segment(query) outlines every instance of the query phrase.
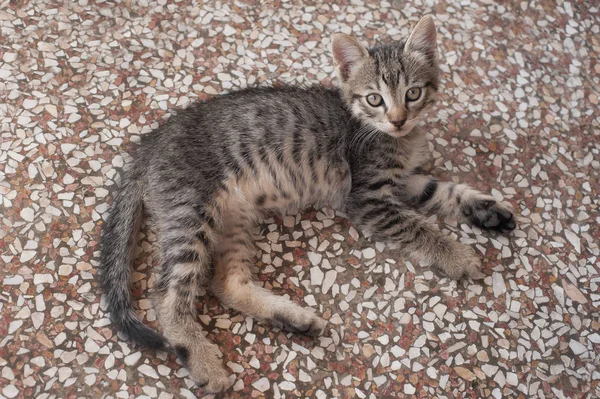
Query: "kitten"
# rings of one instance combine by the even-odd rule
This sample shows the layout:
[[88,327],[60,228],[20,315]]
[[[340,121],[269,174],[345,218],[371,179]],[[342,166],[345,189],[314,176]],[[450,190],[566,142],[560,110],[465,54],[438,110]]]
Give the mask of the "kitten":
[[[472,248],[446,237],[426,221],[424,214],[453,215],[461,221],[492,230],[507,231],[515,229],[515,220],[509,206],[462,184],[441,182],[418,172],[429,155],[425,134],[415,125],[434,101],[439,84],[434,22],[428,15],[417,24],[407,41],[365,49],[356,39],[344,34],[334,34],[332,48],[341,89],[284,87],[246,89],[192,105],[143,138],[133,166],[124,178],[103,231],[100,270],[100,280],[112,321],[136,343],[153,348],[172,347],[188,369],[192,378],[210,392],[218,392],[228,387],[228,374],[221,362],[219,349],[205,338],[196,319],[196,297],[201,286],[209,286],[224,305],[289,331],[320,335],[327,323],[313,312],[254,284],[249,267],[255,251],[250,230],[266,214],[325,204],[344,211],[356,226],[370,232],[374,240],[401,243],[401,249],[415,260],[427,260],[451,278],[482,278],[480,260]],[[144,205],[159,227],[162,258],[155,303],[164,338],[142,323],[133,309],[129,283],[136,234]]]

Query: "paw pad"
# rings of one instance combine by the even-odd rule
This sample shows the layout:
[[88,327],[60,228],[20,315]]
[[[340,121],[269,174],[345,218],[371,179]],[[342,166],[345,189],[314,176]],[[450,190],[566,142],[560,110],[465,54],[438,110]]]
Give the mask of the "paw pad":
[[484,229],[506,232],[514,230],[516,226],[516,220],[513,214],[507,206],[494,200],[484,199],[467,204],[463,207],[463,213],[471,222],[474,225]]

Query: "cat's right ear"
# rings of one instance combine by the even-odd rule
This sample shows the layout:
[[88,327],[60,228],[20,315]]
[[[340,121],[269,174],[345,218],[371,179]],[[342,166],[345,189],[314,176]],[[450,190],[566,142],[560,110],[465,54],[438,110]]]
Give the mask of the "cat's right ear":
[[334,61],[336,65],[339,79],[344,82],[350,77],[353,71],[357,67],[369,56],[367,49],[361,45],[359,41],[353,37],[343,33],[337,33],[332,36],[332,50]]
[[435,59],[436,51],[436,31],[433,19],[431,15],[426,15],[419,21],[410,35],[404,47],[405,51],[410,52],[412,51],[421,53],[427,56],[431,59]]

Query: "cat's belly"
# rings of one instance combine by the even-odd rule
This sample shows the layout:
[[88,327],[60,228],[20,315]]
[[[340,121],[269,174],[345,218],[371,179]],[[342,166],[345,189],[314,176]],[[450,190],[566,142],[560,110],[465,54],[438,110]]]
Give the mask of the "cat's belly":
[[261,214],[277,212],[295,212],[311,206],[329,206],[335,209],[342,209],[351,188],[351,177],[350,168],[347,162],[329,163],[322,161],[317,161],[312,165],[305,165],[295,168],[279,166],[266,167],[258,169],[256,173],[247,173],[243,176],[229,176],[225,183],[226,190],[219,195],[219,201],[228,214],[233,216],[237,214],[247,216],[252,213]]
[[427,140],[425,132],[419,127],[415,127],[404,139],[404,147],[411,150],[408,154],[400,159],[404,164],[406,170],[411,171],[421,167],[429,160],[430,156],[429,144]]

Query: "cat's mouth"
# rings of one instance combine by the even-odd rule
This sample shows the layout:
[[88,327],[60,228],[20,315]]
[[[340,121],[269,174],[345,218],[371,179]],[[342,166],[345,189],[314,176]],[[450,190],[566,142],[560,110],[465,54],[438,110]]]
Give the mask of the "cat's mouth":
[[400,128],[388,122],[384,124],[383,128],[381,130],[387,134],[393,137],[399,138],[408,135],[413,128],[415,124],[413,121],[408,121]]

